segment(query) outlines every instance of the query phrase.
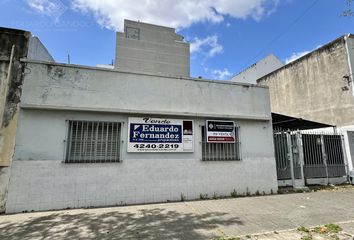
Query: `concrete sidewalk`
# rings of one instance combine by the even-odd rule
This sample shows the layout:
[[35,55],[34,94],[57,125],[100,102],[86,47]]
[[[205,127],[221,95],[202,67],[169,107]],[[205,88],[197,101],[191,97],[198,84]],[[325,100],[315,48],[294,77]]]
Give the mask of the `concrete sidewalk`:
[[[233,239],[242,240],[301,240],[305,239],[312,240],[354,240],[354,221],[346,221],[348,222],[343,222],[335,224],[330,224],[333,226],[337,226],[343,229],[338,232],[332,232],[330,231],[322,233],[317,230],[320,229],[325,229],[323,225],[316,230],[316,228],[310,228],[312,229],[305,228],[301,228],[288,230],[276,231],[260,234],[241,236]],[[217,240],[222,239],[220,240],[229,239],[226,237],[221,237]],[[306,233],[302,230],[300,229],[306,229]]]
[[182,239],[187,240],[212,239],[221,236],[236,236],[289,229],[294,229],[300,226],[313,226],[330,223],[354,220],[354,189],[335,191],[323,191],[317,192],[244,198],[199,201],[135,206],[93,209],[85,209],[49,212],[8,215],[0,215],[0,239],[116,239]]

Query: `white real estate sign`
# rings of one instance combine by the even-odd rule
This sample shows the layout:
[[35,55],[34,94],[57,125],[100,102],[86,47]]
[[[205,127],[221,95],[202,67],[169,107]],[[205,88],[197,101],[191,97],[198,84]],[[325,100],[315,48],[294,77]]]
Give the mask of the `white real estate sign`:
[[235,123],[232,121],[226,121],[212,120],[208,120],[206,121],[207,141],[209,143],[235,143]]
[[193,120],[169,119],[143,117],[139,118],[135,117],[130,117],[128,120],[128,138],[127,151],[130,152],[194,152],[194,135]]

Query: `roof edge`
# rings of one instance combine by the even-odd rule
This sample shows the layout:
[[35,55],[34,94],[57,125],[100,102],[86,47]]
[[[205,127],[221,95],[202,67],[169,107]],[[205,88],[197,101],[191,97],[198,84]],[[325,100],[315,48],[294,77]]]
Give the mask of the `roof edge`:
[[268,77],[269,76],[289,67],[289,66],[293,65],[298,62],[303,60],[311,55],[324,50],[326,48],[336,43],[341,41],[345,41],[347,37],[352,38],[354,38],[354,34],[345,34],[333,40],[314,50],[295,60],[287,64],[286,64],[278,69],[256,80],[257,83],[263,79]]
[[103,68],[91,66],[80,65],[61,63],[55,62],[51,62],[35,60],[25,58],[21,58],[21,62],[27,63],[40,64],[48,65],[65,67],[92,70],[108,72],[113,72],[127,74],[133,74],[147,76],[152,76],[156,77],[172,79],[190,81],[195,81],[209,83],[223,84],[230,85],[236,85],[244,87],[249,87],[258,88],[269,89],[269,87],[267,86],[262,86],[255,84],[242,83],[222,80],[208,79],[191,78],[180,76],[160,75],[145,73],[135,72],[121,71],[123,70],[113,69]]

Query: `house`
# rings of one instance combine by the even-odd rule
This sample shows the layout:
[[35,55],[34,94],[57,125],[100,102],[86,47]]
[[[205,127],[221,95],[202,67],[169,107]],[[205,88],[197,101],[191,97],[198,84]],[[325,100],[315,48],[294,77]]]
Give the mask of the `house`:
[[11,170],[6,205],[6,213],[87,207],[95,207],[198,199],[202,196],[228,196],[232,193],[242,194],[271,193],[277,191],[277,183],[269,96],[268,87],[224,81],[197,79],[189,77],[189,45],[170,28],[126,20],[124,33],[118,33],[116,65],[114,69],[83,66],[22,58],[18,60],[25,66],[21,99],[18,110],[18,119],[14,152],[11,162]]

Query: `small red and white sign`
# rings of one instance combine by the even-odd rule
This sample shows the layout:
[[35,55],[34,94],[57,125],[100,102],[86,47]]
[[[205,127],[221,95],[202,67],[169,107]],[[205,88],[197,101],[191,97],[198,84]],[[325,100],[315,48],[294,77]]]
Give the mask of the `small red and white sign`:
[[235,123],[232,121],[225,121],[211,120],[207,120],[206,123],[206,130],[207,142],[210,143],[235,143],[236,139],[235,138]]

